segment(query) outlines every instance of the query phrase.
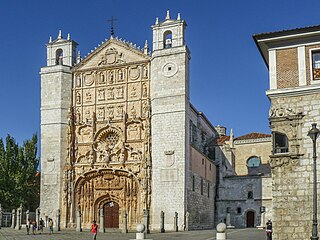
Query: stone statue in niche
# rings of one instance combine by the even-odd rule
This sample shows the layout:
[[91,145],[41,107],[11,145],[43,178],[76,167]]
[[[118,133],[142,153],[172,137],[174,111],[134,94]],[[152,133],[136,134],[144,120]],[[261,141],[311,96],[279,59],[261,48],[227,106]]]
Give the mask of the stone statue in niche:
[[86,101],[88,102],[92,101],[92,96],[90,92],[86,92]]
[[122,85],[121,87],[117,87],[117,97],[118,99],[122,99],[124,95],[124,89]]
[[122,69],[119,69],[118,74],[119,78],[118,79],[119,81],[123,81],[124,79],[124,73]]
[[114,82],[114,71],[109,71],[109,84],[113,84]]
[[120,152],[119,159],[119,161],[122,165],[125,161],[125,159],[126,149],[125,144],[123,144],[123,145]]
[[85,112],[85,118],[86,122],[88,122],[91,116],[90,111],[88,108]]
[[80,92],[77,92],[76,97],[76,102],[77,104],[81,104],[81,96]]
[[114,88],[108,88],[107,91],[107,99],[114,99],[114,90],[113,92]]
[[110,119],[114,118],[114,107],[113,106],[109,106],[108,109],[108,116]]
[[98,100],[105,100],[105,89],[99,89],[98,92]]
[[135,139],[140,139],[140,126],[138,124],[134,123],[135,124],[131,124],[128,126],[127,133],[128,139],[132,140]]
[[144,78],[148,78],[148,68],[149,67],[145,66],[143,68],[143,76]]
[[76,77],[76,87],[80,87],[81,85],[81,76],[77,76],[79,77]]
[[79,109],[77,109],[76,114],[76,123],[80,123],[81,121],[81,114]]
[[132,118],[136,118],[137,117],[137,113],[135,108],[133,104],[130,110],[130,113]]
[[130,96],[132,97],[136,97],[137,95],[137,90],[135,86],[133,86],[131,90]]
[[105,83],[105,76],[103,72],[101,73],[100,74],[99,83],[101,84]]
[[143,115],[145,118],[149,118],[150,116],[150,104],[148,100],[144,100],[146,101],[143,101],[142,106]]
[[142,86],[142,97],[147,97],[148,91],[146,83],[145,82]]
[[103,107],[99,107],[98,110],[98,118],[100,119],[104,119],[105,117],[105,108]]
[[123,116],[123,105],[118,105],[117,108],[117,117],[118,117],[122,118]]

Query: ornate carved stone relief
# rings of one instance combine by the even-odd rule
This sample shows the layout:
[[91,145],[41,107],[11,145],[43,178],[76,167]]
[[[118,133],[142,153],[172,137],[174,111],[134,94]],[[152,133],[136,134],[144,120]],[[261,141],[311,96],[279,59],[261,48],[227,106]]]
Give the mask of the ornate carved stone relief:
[[117,49],[113,48],[108,48],[102,56],[101,54],[101,57],[98,63],[98,66],[109,65],[117,64],[121,63],[125,63],[125,60],[123,58],[123,53],[119,53]]

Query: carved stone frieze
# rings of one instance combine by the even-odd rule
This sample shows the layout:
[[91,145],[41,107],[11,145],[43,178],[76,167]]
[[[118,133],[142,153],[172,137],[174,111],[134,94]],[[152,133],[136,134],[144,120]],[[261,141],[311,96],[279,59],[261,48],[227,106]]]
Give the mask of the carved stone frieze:
[[296,108],[296,109],[288,107],[287,108],[279,107],[271,107],[269,111],[269,117],[284,117],[293,116],[302,115],[303,113],[302,109]]

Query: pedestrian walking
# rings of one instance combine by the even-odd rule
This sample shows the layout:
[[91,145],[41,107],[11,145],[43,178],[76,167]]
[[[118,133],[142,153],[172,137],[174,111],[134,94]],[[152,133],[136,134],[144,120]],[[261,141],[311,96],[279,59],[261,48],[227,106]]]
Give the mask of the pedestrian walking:
[[266,230],[267,240],[272,240],[272,223],[271,219],[268,219],[267,223],[266,224]]
[[36,220],[32,220],[32,234],[35,235],[37,226],[37,224]]
[[91,239],[96,240],[96,238],[98,230],[98,225],[97,225],[95,220],[94,220],[91,226],[91,231],[93,238]]
[[39,234],[43,233],[44,222],[42,218],[41,218],[39,222]]
[[49,225],[48,223],[49,227],[49,233],[50,235],[53,234],[53,221],[50,217],[49,220]]

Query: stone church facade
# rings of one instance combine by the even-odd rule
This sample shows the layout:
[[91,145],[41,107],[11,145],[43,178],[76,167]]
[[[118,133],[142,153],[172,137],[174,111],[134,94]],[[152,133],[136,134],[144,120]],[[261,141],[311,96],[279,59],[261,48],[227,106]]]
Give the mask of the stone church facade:
[[307,134],[311,127],[311,123],[320,123],[320,96],[319,92],[320,86],[319,69],[320,44],[319,40],[320,34],[320,26],[309,27],[255,35],[254,39],[261,54],[269,70],[269,77],[270,89],[266,92],[271,103],[269,115],[270,126],[273,137],[273,147],[270,162],[272,170],[272,193],[274,238],[279,240],[292,239],[309,239],[311,235],[313,204],[313,180],[312,141]]
[[60,32],[58,38],[47,43],[47,66],[41,68],[41,188],[40,209],[42,218],[53,218],[56,225],[59,214],[62,227],[81,227],[89,228],[92,221],[96,219],[103,228],[124,228],[126,218],[129,229],[134,229],[139,222],[149,223],[151,229],[160,229],[160,215],[164,213],[164,225],[166,230],[206,228],[213,228],[214,224],[215,175],[216,169],[213,161],[210,143],[217,134],[214,128],[204,115],[196,110],[189,102],[189,67],[190,53],[185,41],[186,22],[180,19],[180,13],[176,19],[171,19],[168,11],[165,20],[161,22],[157,19],[153,27],[153,50],[149,52],[147,42],[142,50],[127,41],[112,37],[104,42],[83,59],[76,52],[77,43],[71,39],[69,34],[65,40]]

